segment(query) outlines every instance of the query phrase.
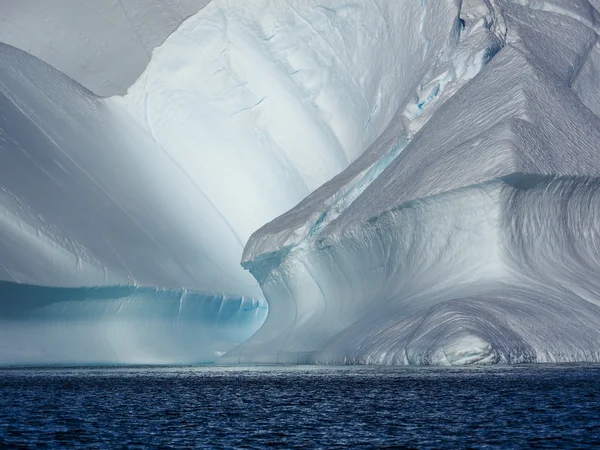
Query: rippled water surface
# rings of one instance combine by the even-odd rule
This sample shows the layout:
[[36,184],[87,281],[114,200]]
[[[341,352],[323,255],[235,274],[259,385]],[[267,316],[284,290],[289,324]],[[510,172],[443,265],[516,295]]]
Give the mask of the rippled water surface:
[[418,448],[463,447],[578,447],[582,448],[600,446],[600,366],[548,366],[468,369],[409,369],[366,367],[323,368],[319,367],[265,367],[243,368],[201,367],[166,368],[14,369],[0,370],[0,447],[32,446],[104,448],[111,447],[267,447],[377,447],[398,445]]

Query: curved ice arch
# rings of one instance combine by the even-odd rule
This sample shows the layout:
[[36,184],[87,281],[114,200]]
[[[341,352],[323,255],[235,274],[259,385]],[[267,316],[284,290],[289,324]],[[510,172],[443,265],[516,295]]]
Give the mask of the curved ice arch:
[[600,269],[600,230],[597,208],[589,208],[600,201],[600,180],[596,178],[543,177],[521,174],[405,203],[339,235],[332,235],[292,249],[282,250],[276,263],[274,257],[247,263],[247,267],[257,276],[269,302],[269,315],[264,326],[253,337],[225,357],[228,362],[254,363],[465,364],[600,361],[600,286],[596,275]]

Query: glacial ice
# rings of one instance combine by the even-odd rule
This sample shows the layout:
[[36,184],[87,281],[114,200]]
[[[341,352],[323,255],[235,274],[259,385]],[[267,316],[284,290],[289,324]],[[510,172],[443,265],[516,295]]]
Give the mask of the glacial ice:
[[[241,342],[264,321],[264,314],[230,316],[224,333],[216,328],[219,315],[198,316],[219,298],[226,304],[223,293],[234,292],[233,298],[243,298],[256,303],[265,302],[253,279],[240,269],[238,262],[242,247],[218,210],[126,112],[115,108],[40,61],[22,51],[0,44],[0,158],[1,188],[0,279],[23,286],[42,286],[25,294],[10,284],[0,284],[0,364],[164,363],[214,362],[220,355]],[[189,295],[190,301],[209,306],[184,309],[179,313],[172,298],[186,291],[204,291],[204,295]],[[131,294],[120,293],[124,286],[134,286]],[[178,327],[181,318],[186,328]],[[124,306],[116,312],[114,305]],[[81,336],[89,326],[89,334]]]
[[[338,1],[326,3],[311,2],[257,1],[252,8],[240,9],[237,1],[213,1],[197,15],[187,20],[156,50],[146,70],[124,97],[101,98],[36,58],[10,46],[0,45],[0,81],[2,216],[0,278],[6,281],[48,287],[81,289],[86,286],[132,285],[171,290],[185,288],[219,295],[229,292],[260,301],[262,294],[255,280],[239,266],[244,244],[254,230],[291,207],[348,165],[390,121],[390,111],[413,94],[414,87],[434,63],[439,52],[450,50],[455,43],[457,6],[450,0],[442,2],[423,16],[424,6],[417,2],[404,7],[395,2],[348,5]],[[82,51],[92,53],[96,43],[58,42],[50,33],[47,46],[61,45],[62,51],[76,60]],[[119,72],[109,73],[106,78],[89,79],[85,61],[70,72],[89,85],[128,80]],[[76,363],[78,359],[67,346],[55,350],[52,361]],[[86,22],[90,20],[88,3],[82,13],[77,7],[69,11]],[[62,61],[42,48],[40,57],[61,67]],[[64,332],[61,316],[46,316]],[[38,15],[24,19],[28,28],[36,25]],[[257,316],[255,326],[259,327],[265,317]],[[424,19],[418,22],[411,20],[416,14]],[[373,54],[382,55],[366,65]],[[35,12],[45,16],[45,7]]]
[[[38,46],[0,36],[70,74],[75,81],[21,50],[0,44],[0,280],[0,363],[179,363],[215,361],[245,363],[477,364],[600,360],[599,233],[595,204],[600,197],[600,102],[597,0],[389,0],[349,2],[340,0],[254,0],[242,9],[236,0],[214,0],[179,26],[154,52],[146,69],[124,96],[100,98],[77,82],[97,92],[122,91],[148,56],[141,51],[159,43],[184,14],[204,7],[202,0],[178,2],[186,8],[170,12],[150,3],[119,2],[129,21],[123,32],[137,34],[134,47],[118,47],[119,35],[92,61],[100,65],[131,51],[129,64],[92,75],[85,61],[69,66],[99,42],[68,42],[57,34],[32,36]],[[40,17],[59,17],[28,2],[0,18],[30,30]],[[74,7],[68,12],[106,30],[89,16],[90,2],[83,2],[85,13]],[[124,16],[106,2],[106,20],[116,25]],[[159,22],[147,35],[142,24]]]

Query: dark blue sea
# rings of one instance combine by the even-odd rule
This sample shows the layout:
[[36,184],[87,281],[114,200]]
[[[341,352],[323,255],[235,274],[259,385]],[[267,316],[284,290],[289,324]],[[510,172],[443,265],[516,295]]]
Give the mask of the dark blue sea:
[[600,366],[526,366],[466,369],[415,369],[368,367],[265,367],[242,368],[202,367],[153,368],[141,367],[97,368],[11,369],[0,370],[0,447],[15,448],[266,448],[370,448],[393,447],[426,448],[600,448]]

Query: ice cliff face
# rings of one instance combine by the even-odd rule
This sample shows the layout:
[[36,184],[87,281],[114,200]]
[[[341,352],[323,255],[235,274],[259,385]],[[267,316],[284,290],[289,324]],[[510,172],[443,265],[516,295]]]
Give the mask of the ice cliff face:
[[323,3],[315,1],[254,0],[252,8],[240,8],[238,0],[223,0],[209,4],[199,15],[188,20],[158,49],[146,71],[123,98],[110,99],[110,103],[127,110],[221,213],[240,244],[244,244],[256,229],[293,206],[346,167],[381,134],[397,111],[398,105],[408,103],[416,87],[442,54],[450,52],[457,39],[458,9],[454,1],[442,1],[429,8],[417,2],[402,3],[394,2],[348,4],[338,1]]
[[452,0],[441,2],[430,8],[417,2],[400,7],[398,3],[346,5],[337,1],[325,6],[317,2],[256,1],[251,8],[240,9],[236,2],[223,0],[209,5],[184,23],[157,51],[145,72],[124,97],[100,98],[33,57],[8,46],[2,46],[0,88],[3,113],[3,191],[7,232],[1,238],[6,254],[1,270],[5,280],[42,285],[63,286],[134,284],[261,296],[250,275],[239,267],[243,246],[254,230],[291,207],[344,168],[387,127],[399,104],[406,104],[423,77],[443,54],[450,53],[457,41],[458,7]]
[[[600,88],[595,76],[600,70],[597,37],[599,15],[597,2],[504,0],[383,0],[370,2],[254,0],[242,9],[235,0],[214,0],[184,23],[155,51],[146,70],[123,97],[100,98],[32,56],[8,46],[0,46],[0,224],[1,331],[4,341],[21,342],[16,348],[0,348],[0,362],[187,362],[212,360],[242,341],[221,361],[428,364],[598,360],[600,354],[596,201],[600,166]],[[142,49],[161,38],[173,23],[157,8],[119,2]],[[88,85],[119,90],[140,62],[90,78],[86,66],[69,69],[42,45],[37,55]],[[85,325],[94,331],[78,348],[63,344],[79,334]],[[161,23],[144,43],[146,16]],[[263,292],[269,304],[269,317],[254,337],[266,314]],[[192,1],[179,4],[191,9],[205,6]],[[94,48],[96,40],[68,54]],[[241,258],[258,283],[238,265]]]
[[55,288],[0,282],[0,352],[2,364],[36,365],[55,364],[189,364],[215,361],[225,352],[252,335],[264,320],[267,311],[266,302],[245,297],[193,291],[184,289],[170,290],[129,286],[87,287],[79,288]]

